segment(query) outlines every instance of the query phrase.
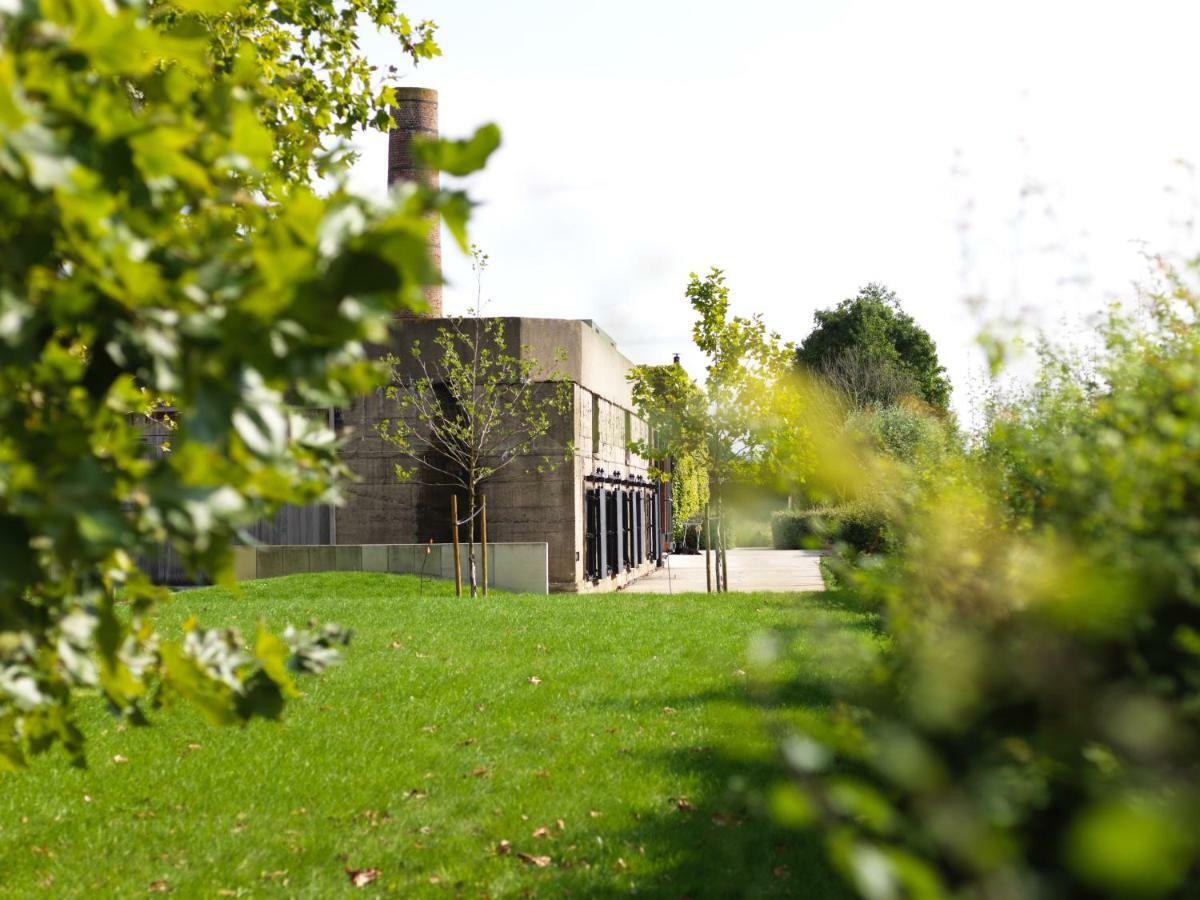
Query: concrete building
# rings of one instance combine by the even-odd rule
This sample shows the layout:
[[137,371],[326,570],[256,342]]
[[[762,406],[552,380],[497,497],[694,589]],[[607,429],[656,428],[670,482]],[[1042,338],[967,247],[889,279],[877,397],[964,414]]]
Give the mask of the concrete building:
[[[551,367],[571,383],[571,406],[526,460],[518,459],[481,488],[488,498],[489,540],[497,542],[545,541],[548,545],[549,580],[552,591],[614,590],[654,568],[662,557],[669,528],[669,503],[649,477],[648,462],[629,451],[630,441],[647,439],[647,426],[635,413],[627,374],[632,365],[607,334],[589,319],[506,318],[503,326],[512,351]],[[396,464],[408,461],[376,431],[380,422],[399,417],[399,407],[380,390],[337,412],[335,421],[346,442],[343,457],[360,480],[347,487],[347,503],[333,512],[332,540],[338,544],[420,543],[450,540],[450,487],[400,482],[395,473]],[[389,183],[412,178],[432,184],[438,175],[416,164],[410,149],[413,136],[437,134],[437,95],[432,90],[409,88],[397,91],[396,127],[389,136]],[[434,336],[449,323],[441,315],[441,286],[431,286],[427,291],[428,315],[398,319],[389,346],[377,350],[408,362],[413,340],[434,353]],[[560,460],[554,471],[536,471],[543,457]],[[562,463],[568,445],[577,451]]]
[[[648,463],[628,450],[630,440],[646,440],[647,426],[633,411],[629,385],[625,377],[631,365],[605,333],[589,320],[506,318],[505,335],[523,356],[545,363],[561,348],[566,358],[554,368],[570,382],[571,406],[526,458],[519,458],[481,488],[488,499],[489,540],[500,542],[547,542],[550,588],[559,591],[612,590],[653,569],[661,556],[663,523],[657,488],[649,479]],[[444,542],[451,539],[450,487],[400,482],[394,465],[409,462],[378,434],[377,425],[400,415],[398,406],[380,389],[336,416],[346,441],[343,457],[360,480],[347,486],[347,502],[335,512],[336,543],[351,544]],[[427,348],[446,319],[406,319],[395,329],[393,350],[401,360],[412,359],[407,351],[414,339]],[[544,457],[560,461],[553,471],[536,471]],[[568,444],[577,452],[562,462]]]

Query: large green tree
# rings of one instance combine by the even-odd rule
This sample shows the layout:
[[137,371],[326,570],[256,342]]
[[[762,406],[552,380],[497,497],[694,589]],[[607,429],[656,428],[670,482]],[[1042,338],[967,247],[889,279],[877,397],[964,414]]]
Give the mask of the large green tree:
[[[439,212],[460,240],[469,203],[459,194],[410,188],[381,205],[351,195],[342,187],[345,154],[339,142],[368,115],[375,126],[388,95],[369,91],[353,28],[360,14],[402,37],[414,58],[434,53],[429,25],[414,29],[384,6],[316,2],[30,0],[0,14],[0,363],[0,768],[15,767],[58,741],[81,763],[83,742],[71,710],[79,692],[99,692],[119,714],[140,722],[148,705],[176,695],[191,700],[217,722],[276,714],[293,689],[288,670],[319,669],[341,637],[336,631],[243,639],[237,632],[193,626],[182,636],[156,634],[153,606],[166,595],[137,569],[134,556],[169,541],[188,565],[221,579],[231,576],[230,548],[239,530],[284,503],[335,502],[342,473],[333,436],[294,409],[340,404],[383,379],[362,348],[384,336],[394,311],[420,304],[422,284],[438,277],[426,251],[431,213]],[[461,170],[481,162],[499,138],[488,128],[469,141],[426,148],[434,163]],[[144,415],[166,416],[174,429],[168,452],[151,454],[142,441]],[[322,192],[313,187],[319,174],[332,175]]]
[[883,285],[872,283],[864,287],[855,297],[844,300],[835,307],[815,312],[816,327],[802,342],[796,352],[796,361],[812,373],[822,376],[854,406],[890,405],[909,393],[936,408],[947,409],[952,388],[937,355],[936,346],[926,330],[902,310],[896,294]]

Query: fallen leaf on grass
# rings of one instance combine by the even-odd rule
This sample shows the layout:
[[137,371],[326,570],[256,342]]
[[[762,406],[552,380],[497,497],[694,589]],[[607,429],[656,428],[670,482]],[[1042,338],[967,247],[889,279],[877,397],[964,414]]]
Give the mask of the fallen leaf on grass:
[[552,861],[550,856],[537,856],[521,852],[517,854],[518,858],[539,868],[548,867]]
[[616,862],[616,869],[623,871],[628,868],[627,864],[623,858],[619,858]]
[[123,755],[118,753],[112,757],[112,762],[115,764],[121,764],[128,763],[128,758]]
[[497,855],[507,855],[511,853],[512,847],[511,843],[507,840],[501,840],[497,846],[496,851]]
[[543,826],[534,830],[532,834],[532,838],[543,838],[549,836],[550,833],[548,827]]
[[414,788],[409,791],[405,796],[406,799],[412,799],[419,800],[427,798],[427,793],[422,790]]
[[377,868],[356,869],[346,868],[345,871],[351,883],[354,887],[361,888],[377,880],[382,874],[381,870]]
[[529,677],[528,682],[536,686],[541,683],[541,679],[536,675],[534,675]]
[[778,878],[785,878],[790,875],[790,871],[788,865],[782,865],[774,867],[773,874]]
[[747,674],[743,669],[739,668],[733,671],[733,675],[736,677],[743,677]]
[[695,808],[693,805],[686,797],[680,797],[673,801],[679,811],[689,811]]
[[592,809],[589,813],[590,817],[594,818],[598,818],[602,816],[601,812]]
[[556,820],[556,824],[559,830],[564,832],[565,828],[565,823],[563,819],[560,818]]
[[668,715],[673,714],[677,711],[674,708],[667,706],[662,708],[663,713]]
[[392,649],[403,649],[403,644],[397,640],[393,640],[390,645]]
[[155,893],[165,893],[170,891],[169,883],[164,879],[159,879],[150,883],[148,887],[148,892]]
[[473,770],[470,774],[474,777],[483,777],[488,775],[490,770],[486,767],[481,766]]

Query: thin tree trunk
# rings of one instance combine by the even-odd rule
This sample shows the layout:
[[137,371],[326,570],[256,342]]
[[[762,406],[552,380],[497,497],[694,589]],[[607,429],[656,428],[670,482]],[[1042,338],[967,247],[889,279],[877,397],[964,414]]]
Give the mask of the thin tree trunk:
[[728,579],[723,498],[723,493],[719,488],[717,503],[717,545],[718,567],[718,592],[728,592]]
[[726,581],[724,569],[725,561],[723,551],[723,532],[719,508],[715,527],[716,533],[716,561],[717,593],[724,592],[726,588]]

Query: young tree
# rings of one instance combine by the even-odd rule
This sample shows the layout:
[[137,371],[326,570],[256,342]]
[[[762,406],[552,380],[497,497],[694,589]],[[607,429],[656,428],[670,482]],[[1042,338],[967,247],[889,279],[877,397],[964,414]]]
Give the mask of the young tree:
[[[461,489],[466,494],[470,596],[477,596],[475,556],[475,521],[480,487],[515,462],[536,454],[539,442],[572,407],[573,385],[561,372],[553,371],[535,358],[530,347],[511,348],[502,319],[482,316],[482,278],[489,257],[474,246],[472,250],[477,292],[475,305],[467,317],[451,318],[437,331],[435,354],[427,354],[418,340],[410,344],[411,367],[402,358],[388,357],[394,375],[386,397],[398,403],[402,417],[380,423],[378,433],[413,463],[395,466],[399,480]],[[537,473],[554,468],[556,462],[544,454],[536,465]],[[566,358],[560,349],[554,362]],[[568,443],[565,459],[574,451]]]
[[[341,472],[332,435],[294,412],[295,407],[337,405],[379,382],[361,347],[384,334],[394,311],[421,303],[421,284],[438,276],[425,251],[431,213],[440,212],[460,238],[468,204],[463,195],[413,188],[383,208],[348,194],[337,180],[320,195],[310,183],[367,102],[357,85],[315,77],[324,65],[362,59],[356,44],[332,46],[351,29],[344,12],[309,1],[283,9],[267,3],[41,1],[0,11],[0,284],[0,768],[17,767],[58,741],[80,763],[84,744],[72,708],[78,691],[97,691],[122,715],[141,721],[149,698],[184,697],[217,722],[276,715],[293,689],[287,669],[318,669],[341,637],[336,631],[276,637],[262,628],[248,646],[235,631],[193,628],[179,638],[157,635],[153,607],[166,594],[135,567],[134,556],[169,541],[190,568],[231,579],[231,545],[240,529],[286,503],[335,502]],[[151,457],[141,443],[143,415],[162,399],[175,409],[171,452]],[[465,145],[436,145],[426,152],[455,164],[484,158],[497,137],[487,130]],[[415,57],[430,53],[427,30],[410,49]]]
[[789,377],[794,348],[768,329],[758,314],[749,318],[728,315],[729,297],[723,271],[713,268],[704,279],[693,273],[685,293],[697,317],[692,338],[708,360],[703,384],[695,383],[680,366],[636,366],[629,375],[637,407],[661,442],[656,446],[640,441],[634,450],[651,459],[684,453],[702,462],[709,476],[709,494],[716,507],[717,590],[728,590],[724,497],[728,487],[736,481],[767,482],[799,478],[808,449],[807,433],[801,421],[801,397]]
[[910,392],[939,410],[948,407],[951,388],[943,366],[939,363],[935,345],[928,333],[901,309],[896,294],[884,286],[872,283],[863,288],[856,297],[844,300],[834,308],[815,312],[816,327],[804,340],[796,352],[797,363],[815,374],[829,376],[832,386],[847,393],[847,398],[853,406],[887,405],[897,401],[901,392]]

